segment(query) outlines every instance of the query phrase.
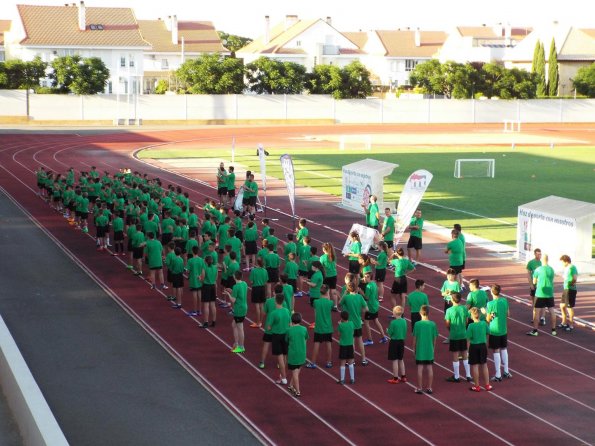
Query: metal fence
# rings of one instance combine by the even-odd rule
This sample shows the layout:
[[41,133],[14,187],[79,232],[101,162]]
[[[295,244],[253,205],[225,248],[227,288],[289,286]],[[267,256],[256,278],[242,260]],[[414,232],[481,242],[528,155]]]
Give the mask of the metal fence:
[[[595,99],[494,100],[400,99],[378,99],[336,100],[329,96],[317,95],[103,95],[88,96],[30,94],[29,99],[29,119],[44,121],[114,121],[118,120],[223,122],[253,120],[331,120],[338,123],[493,123],[511,120],[529,123],[534,122],[595,122]],[[25,90],[0,90],[0,117],[27,117],[27,102]]]

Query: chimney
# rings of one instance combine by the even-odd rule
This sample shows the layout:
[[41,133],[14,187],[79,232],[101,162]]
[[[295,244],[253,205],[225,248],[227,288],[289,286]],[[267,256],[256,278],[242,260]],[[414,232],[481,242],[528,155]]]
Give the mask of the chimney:
[[171,15],[171,33],[172,43],[175,45],[179,44],[178,43],[178,22],[177,15],[173,15],[172,17]]
[[292,26],[298,22],[298,16],[296,15],[286,15],[285,26],[285,30],[287,30]]
[[498,37],[503,37],[503,28],[502,23],[497,23],[499,24],[494,25],[492,29],[493,29],[494,34]]
[[330,26],[332,26],[332,18],[329,16],[327,16],[326,19],[326,23]]
[[420,47],[421,45],[421,33],[419,28],[416,28],[414,36],[415,45],[416,47]]
[[86,13],[84,1],[81,0],[78,6],[78,26],[80,31],[85,31],[86,27]]
[[504,32],[505,42],[505,46],[510,46],[512,45],[511,32],[512,32],[510,23],[507,23],[505,26]]
[[267,44],[270,42],[270,18],[267,14],[265,17],[265,26],[264,43]]
[[172,28],[171,29],[171,24],[172,16],[167,16],[167,17],[164,22],[165,22],[166,29],[171,32]]

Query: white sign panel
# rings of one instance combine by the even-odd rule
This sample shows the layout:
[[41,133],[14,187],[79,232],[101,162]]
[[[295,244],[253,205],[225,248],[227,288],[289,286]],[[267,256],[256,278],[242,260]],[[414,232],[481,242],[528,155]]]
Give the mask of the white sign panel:
[[[360,238],[361,245],[361,253],[367,254],[373,245],[375,241],[379,239],[379,234],[377,230],[360,224],[353,224],[348,234],[350,234],[354,231],[358,233]],[[341,253],[345,254],[349,253],[350,248],[351,244],[351,238],[348,236]]]

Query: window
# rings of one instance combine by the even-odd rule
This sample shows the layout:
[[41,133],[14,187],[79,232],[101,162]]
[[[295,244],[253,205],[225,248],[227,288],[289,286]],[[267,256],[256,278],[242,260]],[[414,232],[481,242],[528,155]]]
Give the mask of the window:
[[407,59],[405,62],[405,71],[413,71],[418,62],[415,60],[411,59]]
[[0,54],[0,62],[6,61],[5,60],[5,55],[4,51],[1,51]]
[[301,47],[301,43],[302,44],[301,40],[297,40],[296,43],[296,45],[297,47]]
[[120,67],[126,67],[126,57],[124,56],[123,55],[120,59]]
[[168,59],[162,59],[161,62],[161,69],[166,70],[169,68]]
[[130,67],[134,67],[135,65],[134,57],[133,55],[129,55],[129,65]]

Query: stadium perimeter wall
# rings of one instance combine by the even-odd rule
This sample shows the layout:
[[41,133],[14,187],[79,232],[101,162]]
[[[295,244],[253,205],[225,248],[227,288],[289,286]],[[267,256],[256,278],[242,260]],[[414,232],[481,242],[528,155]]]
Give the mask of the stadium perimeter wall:
[[29,95],[29,117],[27,117],[27,103],[25,90],[0,90],[0,123],[21,123],[26,122],[44,124],[57,122],[107,125],[132,123],[173,124],[239,124],[260,123],[264,124],[313,123],[500,123],[504,120],[513,120],[525,123],[548,122],[554,123],[595,122],[595,99],[491,100],[455,100],[437,99],[405,100],[376,98],[348,100],[335,100],[331,96],[319,95],[105,95],[86,96],[66,95]]

